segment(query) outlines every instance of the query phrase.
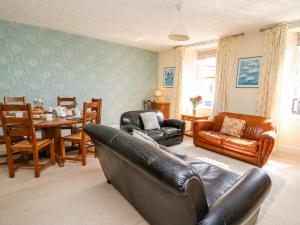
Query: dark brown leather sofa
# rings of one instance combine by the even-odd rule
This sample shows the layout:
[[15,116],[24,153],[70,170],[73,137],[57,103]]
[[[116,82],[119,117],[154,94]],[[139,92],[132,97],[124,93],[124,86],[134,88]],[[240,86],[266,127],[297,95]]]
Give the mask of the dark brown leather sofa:
[[[172,119],[164,119],[163,113],[159,110],[154,109],[145,111],[144,110],[134,111],[129,111],[122,114],[120,120],[120,128],[128,133],[132,133],[133,129],[141,130],[144,132],[158,143],[165,146],[170,146],[180,144],[183,140],[185,128],[185,122],[180,120]],[[160,129],[145,130],[140,114],[146,112],[155,112],[158,122],[160,126]]]
[[242,176],[200,160],[188,157],[182,160],[163,150],[155,148],[123,131],[102,125],[89,124],[85,129],[86,133],[90,135],[96,146],[96,152],[108,183],[112,184],[136,209],[151,225],[235,225],[239,224],[248,225],[255,225],[260,207],[270,189],[271,181],[269,177],[265,172],[258,168],[252,169]]
[[[195,145],[222,154],[262,167],[267,161],[271,153],[274,146],[276,135],[276,130],[271,120],[264,117],[250,115],[246,115],[226,112],[222,112],[215,116],[212,121],[195,121],[194,126],[194,135],[193,140]],[[221,134],[220,131],[222,127],[225,116],[232,118],[241,119],[247,121],[241,138],[234,137]]]

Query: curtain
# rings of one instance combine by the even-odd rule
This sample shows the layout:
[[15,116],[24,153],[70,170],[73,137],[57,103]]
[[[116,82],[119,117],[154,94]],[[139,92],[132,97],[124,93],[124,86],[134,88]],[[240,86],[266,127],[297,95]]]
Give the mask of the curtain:
[[216,87],[214,100],[213,115],[219,114],[217,113],[228,110],[228,88],[230,77],[233,73],[233,68],[236,58],[236,49],[237,37],[232,36],[230,37],[226,37],[222,38],[218,41],[217,54],[216,78]]
[[256,114],[262,116],[267,117],[272,119],[274,123],[278,123],[278,117],[280,97],[280,93],[279,89],[282,76],[282,69],[284,62],[285,48],[286,44],[287,30],[287,25],[280,25],[273,28],[267,29],[265,32],[264,46],[263,55],[263,62],[261,72],[259,92]]
[[175,117],[178,119],[182,118],[181,117],[182,96],[182,82],[183,64],[185,48],[183,47],[178,47],[175,49],[176,53],[176,65],[177,83],[177,91],[175,109]]

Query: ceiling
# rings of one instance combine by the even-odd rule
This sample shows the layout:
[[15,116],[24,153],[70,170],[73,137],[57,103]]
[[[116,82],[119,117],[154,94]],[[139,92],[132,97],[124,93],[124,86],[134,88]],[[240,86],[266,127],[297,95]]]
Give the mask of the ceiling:
[[177,13],[175,6],[179,0],[0,0],[0,19],[54,29],[71,33],[105,40],[118,43],[159,52],[170,48],[175,45],[182,44],[186,44],[215,39],[221,36],[252,30],[258,29],[262,27],[281,22],[300,19],[300,0],[188,0],[183,0],[182,20],[191,38],[190,41],[182,43],[172,41],[167,38],[168,34],[176,23]]

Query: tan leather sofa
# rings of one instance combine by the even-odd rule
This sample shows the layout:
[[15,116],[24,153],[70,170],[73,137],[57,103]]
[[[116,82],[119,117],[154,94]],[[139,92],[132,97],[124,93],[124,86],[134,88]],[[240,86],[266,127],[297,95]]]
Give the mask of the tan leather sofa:
[[[200,147],[206,149],[248,162],[249,163],[262,167],[267,161],[271,153],[274,146],[276,135],[276,129],[271,120],[264,117],[249,115],[238,114],[234,113],[223,112],[215,116],[212,121],[199,120],[194,122],[194,135],[193,140],[195,145]],[[222,127],[225,116],[232,118],[242,119],[246,121],[246,125],[244,129],[243,134],[240,138],[221,134],[220,131]]]

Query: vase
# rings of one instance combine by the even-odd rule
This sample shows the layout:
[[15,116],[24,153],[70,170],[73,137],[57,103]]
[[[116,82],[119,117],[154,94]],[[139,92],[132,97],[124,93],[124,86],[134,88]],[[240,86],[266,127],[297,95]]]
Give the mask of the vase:
[[193,107],[193,116],[196,116],[196,107]]

